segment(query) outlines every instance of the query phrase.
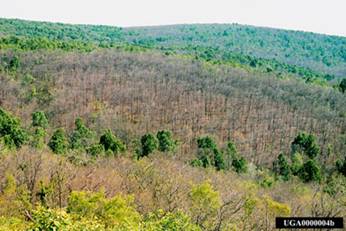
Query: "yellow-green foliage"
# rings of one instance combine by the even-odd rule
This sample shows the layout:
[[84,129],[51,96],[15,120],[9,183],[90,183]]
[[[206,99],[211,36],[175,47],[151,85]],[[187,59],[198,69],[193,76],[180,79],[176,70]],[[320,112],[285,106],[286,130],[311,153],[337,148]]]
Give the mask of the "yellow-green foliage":
[[291,211],[291,209],[289,205],[282,203],[280,203],[276,201],[271,198],[266,196],[265,198],[264,196],[264,200],[268,209],[268,212],[273,215],[276,216],[286,216],[290,215]]
[[160,231],[164,230],[185,231],[197,231],[201,230],[197,225],[193,224],[189,216],[188,216],[182,212],[178,212],[172,213],[170,212],[166,213],[162,209],[157,211],[149,214],[146,218],[144,223],[144,230],[147,231]]
[[221,200],[219,192],[214,190],[210,182],[207,181],[197,185],[194,185],[191,190],[190,195],[191,204],[190,211],[192,217],[195,222],[196,223],[204,227],[211,226],[214,221],[218,210],[221,206]]
[[28,223],[21,219],[13,217],[5,217],[1,216],[0,219],[0,231],[20,230],[26,230],[28,227]]
[[16,217],[20,217],[22,215],[22,211],[26,208],[30,208],[30,205],[27,192],[24,190],[17,189],[15,178],[11,175],[7,175],[6,178],[6,183],[4,188],[2,194],[0,194],[0,216]]
[[106,198],[104,192],[93,193],[85,192],[72,192],[69,199],[68,203],[67,212],[69,213],[78,219],[82,218],[86,218],[97,219],[108,228],[114,228],[130,230],[136,230],[140,226],[141,218],[140,214],[136,210],[133,204],[134,198],[131,196],[124,196],[118,195],[112,198]]

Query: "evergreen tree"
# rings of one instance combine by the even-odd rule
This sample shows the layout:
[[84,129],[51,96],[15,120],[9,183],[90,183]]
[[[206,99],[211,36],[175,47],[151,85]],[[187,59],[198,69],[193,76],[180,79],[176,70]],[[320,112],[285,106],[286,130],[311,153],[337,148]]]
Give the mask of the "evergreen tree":
[[110,151],[114,154],[117,154],[121,152],[125,151],[126,148],[124,144],[109,130],[108,130],[100,137],[100,141],[99,143],[104,146],[105,151]]
[[247,164],[247,160],[246,162],[245,158],[241,157],[240,158],[236,158],[232,161],[232,165],[234,169],[237,173],[243,173],[247,172],[248,167]]
[[342,160],[338,160],[336,163],[336,167],[338,171],[346,177],[346,155],[343,161]]
[[283,154],[279,154],[278,158],[273,164],[273,170],[277,175],[282,176],[282,179],[286,181],[290,179],[291,172],[290,167],[288,163],[287,159]]
[[340,82],[339,87],[341,92],[344,93],[346,92],[346,78],[345,78]]
[[225,162],[225,168],[227,169],[231,169],[232,165],[233,158],[234,159],[238,157],[238,153],[235,144],[231,141],[230,140],[227,144],[225,151],[224,149],[225,156],[224,154]]
[[0,107],[0,138],[3,137],[6,146],[19,148],[28,141],[29,137],[25,130],[21,128],[21,124],[20,120],[4,110]]
[[32,114],[32,126],[37,127],[47,128],[49,124],[48,121],[48,120],[44,112],[42,111],[37,111]]
[[321,172],[320,168],[316,162],[314,160],[310,159],[308,161],[304,163],[301,169],[300,168],[299,177],[305,182],[318,181],[318,183],[321,179]]
[[91,138],[93,137],[93,132],[86,126],[81,118],[77,118],[75,121],[75,129],[72,133],[70,137],[70,145],[72,149],[84,149],[89,146],[91,142]]
[[314,158],[319,154],[320,150],[316,140],[316,137],[311,134],[301,133],[294,139],[294,140],[291,145],[293,154],[294,153],[296,152],[300,152],[306,154],[309,158],[313,159]]
[[138,157],[142,157],[147,156],[159,147],[159,142],[155,136],[153,134],[149,133],[144,135],[141,137],[141,151],[139,155],[141,155]]
[[302,168],[303,164],[303,159],[301,155],[302,154],[300,154],[296,152],[297,153],[292,154],[291,159],[292,164],[291,165],[291,171],[293,175],[298,175],[301,168]]
[[32,137],[32,141],[31,145],[35,148],[39,149],[43,148],[43,147],[45,143],[46,131],[41,127],[37,127],[34,132],[34,133]]
[[54,153],[58,154],[62,154],[66,152],[68,146],[68,142],[66,137],[65,132],[63,129],[59,128],[53,134],[48,144],[48,145]]
[[198,162],[194,162],[194,164],[199,163],[205,168],[211,166],[215,167],[218,170],[225,169],[225,164],[223,156],[223,153],[218,149],[216,143],[211,137],[207,136],[205,137],[201,137],[197,139],[198,150],[197,157],[199,161]]
[[176,142],[174,141],[172,137],[172,133],[170,131],[166,130],[160,130],[162,131],[158,131],[156,136],[159,143],[158,149],[162,152],[167,152],[172,151],[174,150],[176,146]]

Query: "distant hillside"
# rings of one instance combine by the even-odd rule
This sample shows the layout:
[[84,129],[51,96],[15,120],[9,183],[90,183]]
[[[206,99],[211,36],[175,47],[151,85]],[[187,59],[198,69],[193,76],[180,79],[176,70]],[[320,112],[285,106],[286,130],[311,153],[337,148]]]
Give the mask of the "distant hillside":
[[283,30],[231,24],[212,24],[180,25],[148,27],[126,28],[96,25],[74,25],[58,23],[38,22],[8,19],[0,19],[0,36],[46,37],[50,39],[67,40],[77,40],[95,43],[103,48],[115,43],[125,43],[163,50],[169,52],[192,55],[208,61],[232,63],[234,65],[245,65],[265,71],[274,71],[279,75],[286,74],[296,74],[308,80],[312,78],[319,77],[329,80],[334,76],[339,77],[346,76],[346,38],[304,32]]
[[236,24],[202,24],[200,25],[181,25],[150,27],[132,28],[124,29],[127,40],[136,43],[146,43],[166,47],[185,47],[190,46],[209,47],[220,51],[231,52],[268,59],[273,59],[288,64],[306,67],[318,72],[329,73],[339,76],[346,76],[346,37],[330,36],[304,32],[275,29],[240,25]]

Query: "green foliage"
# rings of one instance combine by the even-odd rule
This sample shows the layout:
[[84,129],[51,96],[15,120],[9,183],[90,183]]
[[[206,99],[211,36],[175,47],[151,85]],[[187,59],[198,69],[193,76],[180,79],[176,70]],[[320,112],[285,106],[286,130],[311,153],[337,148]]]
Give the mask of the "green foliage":
[[[53,39],[49,39],[45,37],[23,37],[11,36],[9,37],[4,37],[0,38],[0,49],[13,49],[22,51],[37,50],[43,49],[46,50],[54,50],[59,49],[65,51],[74,51],[89,52],[97,48],[91,43],[76,40],[72,41],[66,41]],[[15,58],[8,61],[6,66],[9,71],[15,71],[20,65],[19,58]]]
[[37,111],[32,114],[32,126],[37,127],[47,128],[49,124],[48,121],[48,120],[44,112],[42,111]]
[[63,129],[59,128],[53,134],[48,144],[48,145],[54,153],[58,154],[62,154],[66,152],[68,146],[68,142],[66,137],[65,132]]
[[309,158],[313,159],[314,158],[320,153],[320,149],[317,143],[316,138],[316,137],[311,134],[301,133],[299,133],[297,137],[294,140],[291,145],[293,154],[294,153],[296,152],[300,152],[306,154]]
[[4,177],[5,183],[2,189],[0,196],[0,216],[16,217],[20,217],[22,211],[24,207],[24,204],[17,195],[17,187],[16,180],[12,175],[8,174]]
[[106,131],[100,138],[99,144],[103,145],[106,152],[110,152],[114,155],[116,155],[126,150],[126,148],[124,144],[110,131],[112,130],[106,130]]
[[161,231],[165,230],[180,231],[199,231],[201,230],[197,225],[193,224],[189,216],[188,216],[182,212],[179,211],[174,213],[170,212],[164,212],[163,210],[159,210],[155,212],[153,212],[148,214],[144,221],[144,230],[149,231]]
[[317,181],[318,183],[321,179],[321,172],[320,168],[316,162],[316,161],[310,159],[306,162],[305,162],[299,172],[299,177],[305,182]]
[[218,149],[216,144],[214,140],[210,137],[208,136],[204,136],[206,137],[199,137],[197,140],[198,151],[197,154],[197,160],[193,161],[191,165],[197,166],[201,166],[205,168],[208,167],[212,166],[219,170],[225,169],[225,163],[224,161],[222,152]]
[[232,166],[237,173],[246,173],[248,169],[247,162],[245,158],[243,157],[240,157],[233,159],[232,164]]
[[34,231],[39,230],[45,230],[49,231],[60,230],[67,230],[68,226],[69,226],[71,221],[69,220],[68,216],[64,211],[60,211],[52,209],[48,209],[43,207],[40,207],[34,211],[32,215],[33,221],[33,222],[32,226],[30,230]]
[[172,134],[170,131],[166,130],[160,130],[162,131],[158,131],[156,136],[159,143],[158,148],[159,151],[163,152],[167,152],[174,151],[176,147],[176,141],[173,140]]
[[75,121],[75,129],[70,136],[70,145],[72,149],[84,149],[89,146],[90,146],[91,140],[93,137],[93,132],[86,126],[81,118],[77,118]]
[[139,153],[139,157],[143,157],[147,156],[158,148],[159,144],[159,142],[155,136],[153,134],[149,133],[142,136],[140,142],[141,140],[141,152]]
[[33,135],[32,138],[31,146],[38,149],[42,149],[44,147],[45,143],[45,138],[47,133],[46,132],[43,127],[36,127]]
[[264,188],[268,188],[272,187],[275,181],[275,180],[274,176],[273,178],[270,171],[266,169],[263,170],[258,170],[257,175],[256,177],[259,185]]
[[273,170],[276,175],[281,176],[284,181],[286,181],[290,179],[291,171],[288,161],[285,155],[280,153],[277,160],[273,162]]
[[326,181],[323,188],[323,192],[327,193],[334,198],[337,197],[338,193],[340,195],[346,195],[346,183],[345,176],[335,173],[333,173],[327,176]]
[[6,146],[11,147],[15,147],[19,148],[28,141],[28,135],[25,130],[21,128],[21,124],[20,120],[4,110],[0,107],[0,138],[3,138]]
[[301,168],[302,168],[303,164],[303,158],[301,154],[296,152],[297,153],[293,153],[291,157],[291,163],[292,161],[291,167],[291,171],[293,175],[298,175]]
[[218,191],[215,191],[212,186],[209,182],[206,182],[193,186],[189,195],[191,202],[190,212],[193,220],[197,224],[203,227],[207,227],[211,225],[210,223],[211,221],[217,213],[218,210],[221,206],[221,199]]
[[345,93],[346,91],[346,78],[342,79],[342,80],[339,85],[339,88],[342,93]]
[[87,153],[93,156],[99,156],[103,154],[105,150],[103,145],[101,144],[95,144],[91,146],[86,149]]
[[336,167],[339,173],[340,173],[346,177],[346,155],[344,159],[345,160],[337,160],[336,165]]
[[268,213],[275,216],[289,216],[291,213],[291,209],[289,206],[289,205],[275,201],[271,198],[269,197],[265,197],[265,201],[267,209],[268,209]]
[[72,192],[69,198],[68,202],[67,213],[75,216],[80,219],[81,218],[85,218],[96,219],[103,224],[108,228],[127,230],[137,230],[139,226],[141,221],[141,217],[134,207],[133,200],[135,199],[131,196],[123,196],[119,195],[112,198],[106,198],[103,192],[94,193],[82,192]]
[[28,228],[28,224],[23,220],[19,218],[13,217],[6,217],[0,216],[0,231],[20,230],[27,230]]
[[[0,57],[0,59],[2,63],[2,65],[7,72],[16,72],[17,70],[20,66],[20,60],[18,56],[17,55],[9,54],[11,55],[7,55]],[[1,41],[1,37],[0,40]],[[1,45],[0,46],[1,49]],[[0,43],[1,44],[1,42]]]

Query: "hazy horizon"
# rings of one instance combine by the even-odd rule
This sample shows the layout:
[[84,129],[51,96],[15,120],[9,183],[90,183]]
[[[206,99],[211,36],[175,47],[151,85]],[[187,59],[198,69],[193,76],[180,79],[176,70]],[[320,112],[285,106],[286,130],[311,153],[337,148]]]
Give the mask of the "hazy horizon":
[[154,0],[150,0],[145,2],[131,0],[116,3],[104,0],[84,2],[80,0],[72,1],[62,0],[58,2],[54,1],[35,0],[30,2],[21,0],[15,0],[3,2],[0,12],[0,17],[5,18],[13,18],[26,20],[56,22],[75,24],[82,24],[105,25],[123,27],[157,26],[164,25],[189,24],[230,24],[234,23],[262,27],[310,32],[332,35],[346,36],[346,30],[343,24],[346,20],[346,15],[342,12],[346,7],[346,3],[342,0],[317,1],[309,0],[301,1],[297,0],[293,0],[289,2],[280,0],[245,0],[241,1],[229,0],[218,0],[201,2],[193,0],[189,1],[177,0],[173,2],[165,2]]

